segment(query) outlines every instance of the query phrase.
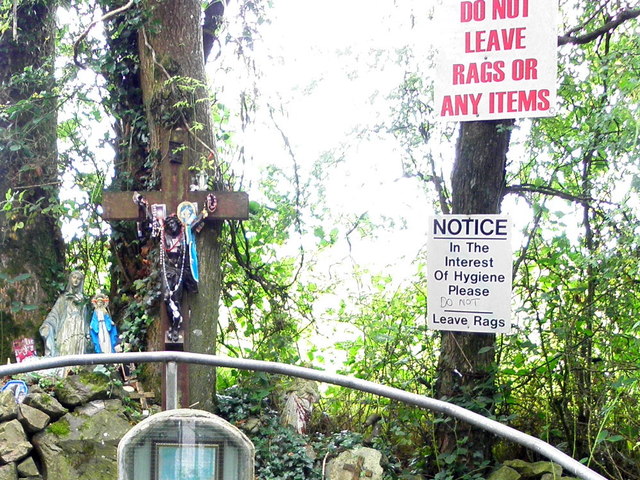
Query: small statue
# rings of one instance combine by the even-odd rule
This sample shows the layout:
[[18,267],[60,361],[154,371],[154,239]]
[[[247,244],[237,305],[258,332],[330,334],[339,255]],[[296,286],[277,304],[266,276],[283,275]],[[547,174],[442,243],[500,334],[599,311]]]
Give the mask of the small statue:
[[91,300],[94,307],[94,311],[91,318],[90,327],[90,336],[94,346],[95,353],[115,353],[118,342],[118,333],[117,328],[108,312],[107,307],[109,300],[107,296],[102,293],[98,293]]
[[78,354],[86,353],[88,336],[87,305],[83,292],[84,280],[84,274],[79,271],[73,271],[69,276],[68,283],[65,290],[60,296],[47,316],[39,330],[44,342],[45,350],[45,357]]
[[176,343],[179,339],[179,332],[182,322],[181,303],[184,290],[194,293],[198,291],[197,279],[191,268],[192,261],[190,248],[185,233],[185,225],[174,215],[169,215],[164,222],[160,250],[160,260],[162,272],[163,296],[170,324],[168,334],[169,340]]
[[291,387],[286,392],[284,396],[284,406],[281,413],[281,424],[293,428],[297,433],[302,434],[306,433],[308,425],[311,419],[311,415],[313,410],[313,406],[320,398],[318,387],[316,382],[309,380],[301,379],[297,379]]
[[21,380],[10,380],[2,387],[1,392],[9,391],[13,393],[16,403],[23,403],[24,398],[29,394],[29,388],[25,382]]

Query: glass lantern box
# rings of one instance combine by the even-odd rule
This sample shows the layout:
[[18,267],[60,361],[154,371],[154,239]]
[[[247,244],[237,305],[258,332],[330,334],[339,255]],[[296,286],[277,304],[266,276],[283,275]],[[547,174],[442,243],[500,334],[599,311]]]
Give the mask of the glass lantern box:
[[119,480],[254,480],[254,447],[250,440],[238,429],[224,420],[207,412],[189,409],[176,409],[159,413],[148,418],[137,425],[122,438],[118,448],[118,462]]

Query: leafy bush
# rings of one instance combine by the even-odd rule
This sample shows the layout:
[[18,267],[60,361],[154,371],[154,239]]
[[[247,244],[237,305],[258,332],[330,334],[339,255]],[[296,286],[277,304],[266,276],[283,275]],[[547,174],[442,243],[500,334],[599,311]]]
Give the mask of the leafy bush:
[[218,412],[220,416],[242,428],[252,440],[256,450],[256,468],[257,478],[268,480],[312,480],[321,478],[321,472],[314,466],[314,461],[309,455],[311,450],[305,437],[280,424],[277,412],[270,407],[270,402],[264,391],[256,393],[255,389],[244,390],[238,387],[233,387],[226,390],[223,395],[218,395]]

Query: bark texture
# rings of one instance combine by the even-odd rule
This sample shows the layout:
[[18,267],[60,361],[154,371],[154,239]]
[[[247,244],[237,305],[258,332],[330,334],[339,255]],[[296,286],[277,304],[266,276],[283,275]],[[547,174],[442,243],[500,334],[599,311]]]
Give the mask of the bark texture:
[[[456,156],[452,176],[452,214],[495,214],[499,213],[504,188],[506,159],[513,120],[462,123],[456,149]],[[453,402],[486,415],[492,413],[494,392],[495,334],[442,332],[441,352],[437,372],[436,394],[437,398]],[[458,447],[458,443],[466,438],[464,445],[470,452],[458,459],[468,465],[490,458],[493,435],[449,419],[438,424],[437,430],[441,453],[451,453]]]
[[[115,153],[114,164],[114,176],[110,190],[142,192],[158,188],[159,178],[157,164],[149,159],[149,134],[142,96],[137,25],[142,21],[143,12],[137,8],[132,8],[119,15],[115,16],[105,23],[105,35],[108,48],[100,59],[99,69],[108,82],[110,95],[103,103],[113,116],[113,127],[115,135],[112,145]],[[147,279],[146,285],[154,284],[154,280],[147,278],[153,274],[151,253],[153,248],[152,240],[139,240],[135,223],[131,221],[112,222],[112,247],[114,259],[111,269],[111,309],[113,317],[123,333],[127,321],[131,322],[145,314],[157,319],[159,313],[159,287],[146,290],[136,287],[137,282],[143,282]],[[142,380],[147,390],[154,390],[160,399],[161,366],[153,364],[140,366]],[[160,327],[152,323],[145,332],[135,333],[136,340],[160,346]],[[123,5],[121,0],[98,0],[104,13],[111,12]],[[129,346],[134,350],[142,349],[144,345],[133,343]],[[133,301],[138,305],[132,308]]]
[[[0,282],[0,323],[1,327],[0,357],[3,361],[11,355],[11,341],[23,335],[39,340],[38,328],[57,293],[64,266],[64,246],[54,208],[57,204],[58,183],[56,133],[57,113],[57,99],[54,94],[53,60],[55,49],[55,1],[50,1],[17,2],[15,29],[10,28],[0,33],[0,203],[5,201],[9,190],[19,193],[23,196],[9,208],[0,210],[0,271],[4,276]],[[15,281],[16,277],[25,279]]]

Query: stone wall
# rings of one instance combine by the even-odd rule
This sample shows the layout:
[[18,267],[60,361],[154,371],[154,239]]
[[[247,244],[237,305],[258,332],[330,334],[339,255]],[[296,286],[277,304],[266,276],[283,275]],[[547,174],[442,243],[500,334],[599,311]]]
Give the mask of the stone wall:
[[563,476],[563,470],[561,466],[552,462],[548,461],[529,462],[515,459],[517,460],[508,460],[488,477],[488,480],[580,480],[574,477]]
[[0,480],[117,480],[116,454],[119,441],[133,425],[125,414],[122,390],[114,386],[107,376],[99,373],[84,373],[59,380],[47,391],[35,384],[21,403],[17,403],[12,392],[0,392]]

